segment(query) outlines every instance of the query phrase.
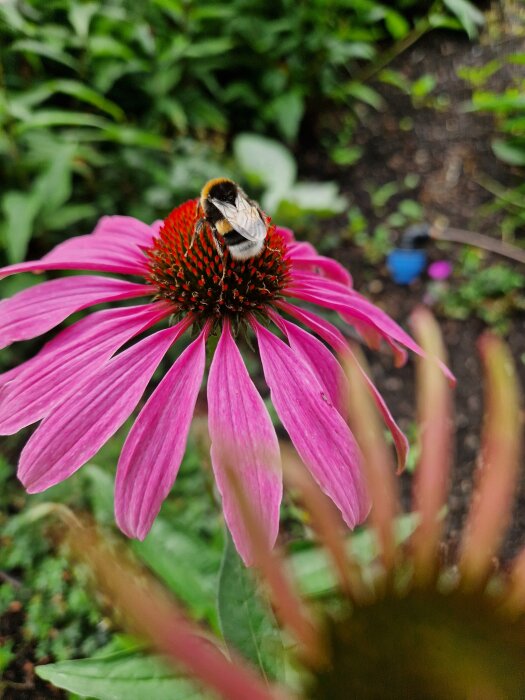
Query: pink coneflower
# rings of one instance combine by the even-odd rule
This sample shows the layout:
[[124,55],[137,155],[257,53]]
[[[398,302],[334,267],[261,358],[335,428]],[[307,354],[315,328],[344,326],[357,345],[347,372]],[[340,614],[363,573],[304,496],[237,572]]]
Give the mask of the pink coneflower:
[[[276,434],[265,406],[246,369],[236,342],[240,332],[254,332],[273,404],[296,449],[322,490],[335,502],[349,528],[363,521],[369,512],[369,501],[361,471],[359,449],[345,419],[344,372],[332,352],[310,330],[339,353],[353,358],[343,335],[335,326],[306,309],[290,302],[291,298],[337,311],[373,345],[385,339],[401,363],[407,357],[402,345],[420,354],[420,348],[394,321],[352,289],[350,275],[336,262],[319,255],[312,245],[295,241],[290,231],[270,225],[264,250],[256,259],[233,260],[227,250],[221,259],[207,229],[189,246],[200,211],[197,201],[189,201],[174,209],[165,221],[147,225],[131,217],[103,217],[93,233],[65,241],[40,260],[0,268],[0,278],[23,271],[84,270],[129,276],[133,281],[89,274],[51,280],[25,290],[0,304],[0,347],[45,333],[82,308],[123,299],[146,298],[146,304],[96,311],[62,331],[31,360],[0,376],[0,434],[11,434],[37,421],[43,420],[22,451],[17,474],[29,493],[40,492],[64,480],[89,460],[132,414],[163,357],[181,336],[192,328],[196,335],[162,379],[141,410],[125,442],[117,468],[115,502],[117,524],[127,535],[144,539],[175,480],[181,462],[206,363],[206,343],[211,334],[220,334],[210,367],[207,387],[212,463],[226,521],[241,556],[249,564],[253,559],[243,520],[226,475],[227,465],[233,464],[253,509],[272,546],[277,536],[282,488],[280,454]],[[400,467],[405,462],[407,442],[372,383],[366,382],[394,438]],[[165,327],[129,342],[163,321]]]

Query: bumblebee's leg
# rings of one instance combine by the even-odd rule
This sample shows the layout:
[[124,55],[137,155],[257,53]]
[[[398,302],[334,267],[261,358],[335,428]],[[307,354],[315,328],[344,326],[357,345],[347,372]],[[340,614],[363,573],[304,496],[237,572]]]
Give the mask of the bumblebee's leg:
[[214,231],[212,227],[212,235],[215,247],[220,257],[223,258],[224,256],[224,252],[222,246],[217,237],[215,230]]
[[194,244],[196,238],[201,232],[203,228],[206,223],[206,218],[201,218],[196,222],[192,237],[188,248],[185,254],[186,258],[190,250],[191,250]]

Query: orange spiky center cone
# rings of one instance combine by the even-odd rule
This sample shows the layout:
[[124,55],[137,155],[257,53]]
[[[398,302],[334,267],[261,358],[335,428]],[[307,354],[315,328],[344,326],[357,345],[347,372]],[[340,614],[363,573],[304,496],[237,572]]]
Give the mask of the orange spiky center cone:
[[261,312],[280,296],[281,291],[288,281],[290,263],[285,259],[286,243],[273,224],[269,225],[265,246],[259,256],[243,260],[234,260],[227,247],[222,243],[222,255],[218,250],[208,225],[203,226],[192,241],[196,225],[202,214],[198,200],[191,200],[174,209],[165,220],[154,244],[146,253],[149,259],[149,282],[157,289],[157,298],[170,301],[174,306],[174,313],[190,313],[203,319],[228,316],[240,321],[248,312]]

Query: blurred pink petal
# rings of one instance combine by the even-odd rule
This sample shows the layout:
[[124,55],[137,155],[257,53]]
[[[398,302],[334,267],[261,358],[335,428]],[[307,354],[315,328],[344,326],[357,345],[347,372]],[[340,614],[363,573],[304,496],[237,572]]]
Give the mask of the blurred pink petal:
[[248,532],[236,495],[232,490],[231,479],[236,479],[257,521],[261,526],[269,548],[274,546],[279,526],[279,512],[282,495],[281,461],[277,437],[269,415],[262,399],[249,376],[240,353],[232,337],[229,322],[226,321],[211,365],[208,382],[208,415],[212,463],[218,488],[222,496],[224,516],[237,549],[246,564],[250,565],[254,563],[253,543]]
[[206,357],[205,347],[207,334],[206,329],[186,349],[167,373],[138,416],[126,440],[118,464],[115,488],[115,512],[117,524],[125,534],[142,540],[150,530],[164,500],[174,484],[184,453],[195,406],[203,376]]
[[187,321],[183,321],[176,326],[160,331],[148,337],[117,356],[90,377],[82,386],[82,391],[69,396],[47,416],[23,449],[19,462],[18,476],[30,494],[39,492],[67,478],[90,459],[107,440],[118,430],[135,408],[160,361],[170,346],[188,326]]
[[271,391],[272,402],[299,455],[321,488],[333,501],[341,511],[347,525],[352,528],[363,521],[367,516],[370,506],[361,471],[361,457],[358,446],[347,425],[333,404],[311,369],[293,350],[253,319],[252,325],[256,333],[266,381]]
[[148,295],[152,292],[151,287],[122,280],[91,276],[75,276],[45,282],[31,287],[0,303],[0,350],[14,342],[33,338],[48,331],[77,311],[96,304]]
[[44,417],[56,405],[62,401],[71,393],[78,391],[80,386],[128,340],[166,316],[169,312],[164,301],[156,304],[96,312],[69,327],[44,346],[38,355],[18,367],[18,372],[12,374],[11,381],[0,389],[0,435],[14,434],[22,428]]

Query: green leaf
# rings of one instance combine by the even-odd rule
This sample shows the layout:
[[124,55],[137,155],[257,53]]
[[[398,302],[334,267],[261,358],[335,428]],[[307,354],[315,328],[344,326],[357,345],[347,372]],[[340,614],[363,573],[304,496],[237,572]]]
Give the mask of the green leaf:
[[147,698],[158,700],[205,700],[211,696],[198,689],[195,684],[172,671],[161,660],[138,651],[123,651],[106,656],[75,660],[37,666],[36,671],[38,676],[58,687],[85,697],[95,698],[99,700],[143,700]]
[[25,39],[16,41],[12,45],[10,50],[14,51],[24,52],[38,55],[42,57],[51,59],[76,70],[77,64],[75,60],[65,52],[49,43],[46,43],[30,39]]
[[48,167],[36,180],[33,186],[33,191],[39,204],[39,208],[45,213],[52,213],[68,200],[71,194],[72,185],[71,176],[72,161],[76,151],[76,144],[72,143],[61,143],[56,149],[53,158]]
[[296,184],[286,192],[281,201],[299,210],[298,213],[306,213],[311,212],[323,216],[331,216],[345,211],[348,206],[347,199],[340,194],[338,185],[333,182],[302,182]]
[[228,647],[238,652],[260,669],[264,675],[274,679],[278,670],[276,662],[282,660],[283,650],[278,632],[272,624],[269,609],[263,605],[258,593],[252,571],[245,567],[235,548],[231,536],[227,532],[220,573],[218,595],[218,611],[221,630]]
[[408,34],[410,30],[410,26],[406,19],[396,11],[389,9],[385,16],[385,24],[391,36],[397,40],[401,39]]
[[166,151],[170,150],[170,141],[158,134],[132,127],[125,126],[109,125],[106,124],[103,133],[106,139],[128,146],[137,146],[143,148]]
[[375,90],[361,83],[348,83],[345,87],[346,94],[356,99],[369,105],[378,111],[384,108],[384,101],[380,94]]
[[100,117],[86,113],[51,109],[49,110],[40,110],[35,112],[24,122],[17,125],[14,132],[21,134],[29,130],[57,126],[75,126],[90,127],[102,129],[108,126],[110,122]]
[[216,607],[215,588],[216,578],[220,563],[220,554],[211,547],[205,547],[201,540],[178,529],[160,518],[157,518],[148,536],[142,541],[133,541],[131,546],[140,559],[161,578],[173,593],[189,607],[193,618],[205,620],[215,629],[219,629]]
[[484,16],[482,12],[475,7],[472,3],[467,0],[443,0],[445,6],[456,16],[471,39],[478,35],[478,26],[482,26],[484,23]]
[[75,2],[69,11],[69,20],[76,33],[80,38],[84,39],[88,36],[90,23],[93,17],[97,12],[98,8],[98,4],[89,2]]
[[300,124],[304,111],[304,101],[301,95],[297,92],[290,91],[281,95],[272,101],[269,110],[281,133],[287,141],[293,141],[297,136]]
[[231,39],[224,37],[220,37],[218,38],[208,39],[188,44],[184,52],[184,55],[189,58],[200,58],[219,55],[222,55],[229,51],[235,46]]
[[79,82],[71,80],[54,80],[43,84],[41,87],[49,89],[51,95],[59,92],[74,97],[79,100],[87,103],[110,115],[115,119],[119,121],[123,121],[125,117],[124,111],[116,104],[99,93],[95,90]]
[[280,193],[286,192],[295,182],[297,169],[295,161],[289,150],[277,141],[254,134],[245,133],[236,137],[233,146],[234,154],[244,176],[254,185],[259,185]]
[[29,194],[18,192],[7,192],[2,199],[2,208],[5,218],[5,222],[2,228],[8,259],[10,263],[20,262],[24,259],[28,244],[33,231],[33,224],[39,207],[39,203],[33,194]]
[[521,141],[519,142],[505,141],[497,139],[492,142],[492,149],[497,157],[501,160],[511,165],[521,166],[525,166],[525,142]]
[[[324,548],[317,547],[295,553],[290,558],[292,571],[303,595],[314,598],[325,596],[334,592],[337,588],[338,584],[332,561]],[[364,528],[350,536],[347,540],[347,550],[351,558],[356,561],[365,573],[367,569],[378,555],[378,548],[375,533],[372,528]],[[409,513],[396,518],[395,528],[396,540],[399,544],[406,542],[415,530],[419,521],[419,516],[415,513]]]

